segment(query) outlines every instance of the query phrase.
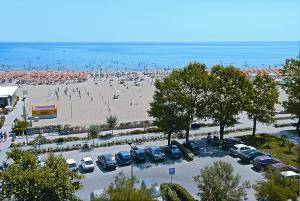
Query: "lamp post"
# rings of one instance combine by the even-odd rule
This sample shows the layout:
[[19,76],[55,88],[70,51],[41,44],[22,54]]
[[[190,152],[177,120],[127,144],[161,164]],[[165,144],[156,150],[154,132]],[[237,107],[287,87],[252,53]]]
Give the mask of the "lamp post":
[[[131,179],[133,179],[133,161],[131,164]],[[128,142],[128,144],[130,147],[131,149],[132,142]]]
[[[23,109],[23,116],[25,123],[25,128],[27,125],[27,121],[26,106],[26,102],[25,104],[26,97],[23,97],[22,100],[24,102]],[[28,138],[26,129],[26,127],[24,131],[25,132],[26,140],[27,145],[28,143]]]

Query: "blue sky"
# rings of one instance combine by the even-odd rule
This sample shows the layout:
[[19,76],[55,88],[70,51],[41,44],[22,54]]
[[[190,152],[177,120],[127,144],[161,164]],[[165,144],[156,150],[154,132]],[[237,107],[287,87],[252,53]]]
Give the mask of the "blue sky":
[[168,42],[223,41],[300,41],[300,0],[294,0],[0,0],[0,42],[9,42],[17,41],[26,42]]

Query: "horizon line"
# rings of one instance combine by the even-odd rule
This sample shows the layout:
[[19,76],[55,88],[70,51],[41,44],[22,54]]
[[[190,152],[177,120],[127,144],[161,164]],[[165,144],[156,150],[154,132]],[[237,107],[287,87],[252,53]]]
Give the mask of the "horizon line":
[[300,40],[274,40],[270,41],[266,40],[267,41],[262,40],[258,40],[244,41],[240,40],[242,41],[85,41],[87,42],[83,41],[0,41],[0,43],[209,43],[213,42],[218,43],[230,43],[249,42],[291,42],[300,42]]

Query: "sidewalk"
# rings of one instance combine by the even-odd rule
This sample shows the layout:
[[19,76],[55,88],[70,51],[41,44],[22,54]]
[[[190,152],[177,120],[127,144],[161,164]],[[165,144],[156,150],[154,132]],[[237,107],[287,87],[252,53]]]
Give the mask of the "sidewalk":
[[[11,127],[14,123],[14,120],[17,118],[21,118],[21,116],[23,113],[23,102],[21,101],[19,101],[16,105],[13,111],[5,115],[5,121],[1,130],[4,134],[5,131],[8,135],[10,134],[12,130]],[[10,144],[12,143],[11,138],[12,137],[8,137],[6,141],[0,142],[0,161],[1,161],[5,160],[6,156],[6,153],[9,149]]]
[[[257,133],[270,133],[276,136],[287,134],[290,140],[299,145],[300,143],[300,137],[295,135],[288,132],[288,130],[294,130],[294,127],[290,127],[276,128],[271,125],[267,125],[258,123],[257,126]],[[163,133],[147,133],[145,134],[131,135],[110,137],[106,138],[98,138],[94,140],[95,144],[108,143],[108,142],[138,139],[142,139],[145,137],[160,137],[164,135]],[[11,132],[11,125],[13,124],[13,120],[20,117],[22,113],[22,103],[20,100],[14,111],[7,115],[3,128],[2,127],[3,132]],[[92,140],[78,140],[80,141],[65,142],[61,144],[45,144],[40,147],[44,149],[53,148],[60,147],[58,148],[66,147],[70,147],[74,145],[83,144],[92,144]],[[233,127],[227,128],[224,130],[238,129],[252,127],[252,121],[249,120],[245,114],[241,114],[239,122],[244,122]],[[68,135],[62,136],[57,133],[50,133],[46,134],[42,134],[46,137],[50,139],[55,139],[65,137],[78,137],[82,138],[87,136],[87,133],[75,134]],[[190,133],[192,139],[194,134],[199,133],[218,132],[220,127],[206,127],[198,129],[191,129]],[[5,159],[5,154],[9,149],[11,142],[11,137],[5,142],[0,142],[0,161]],[[244,132],[234,133],[226,135],[226,137],[234,137],[244,135],[249,135],[253,133],[251,131]],[[16,138],[15,143],[21,143],[26,142],[26,136],[21,136]],[[125,129],[123,130],[114,130],[114,134],[124,133],[130,131],[137,129]],[[287,123],[294,122],[293,120],[279,120],[278,123]],[[28,140],[31,141],[37,136],[37,135],[28,136]],[[27,149],[34,148],[33,146],[25,146],[21,149]],[[112,131],[106,131],[102,134],[110,133]],[[200,136],[195,138],[202,138]]]

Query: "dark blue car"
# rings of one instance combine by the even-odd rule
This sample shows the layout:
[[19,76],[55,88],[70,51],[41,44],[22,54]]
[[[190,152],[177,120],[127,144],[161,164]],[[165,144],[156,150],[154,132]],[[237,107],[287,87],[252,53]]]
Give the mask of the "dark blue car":
[[233,138],[225,138],[227,139],[223,139],[221,142],[222,148],[227,149],[228,149],[233,146],[237,144],[244,144],[243,141],[239,140],[241,139]]
[[145,162],[146,160],[146,154],[145,150],[136,146],[132,146],[132,148],[130,152],[132,159],[137,162]]
[[167,153],[169,157],[172,158],[177,158],[177,159],[182,157],[182,154],[180,150],[177,146],[178,145],[168,145],[166,149],[166,155]]
[[119,164],[120,165],[122,166],[129,165],[132,163],[132,158],[129,152],[130,151],[121,151],[116,154],[115,155],[116,160]]

